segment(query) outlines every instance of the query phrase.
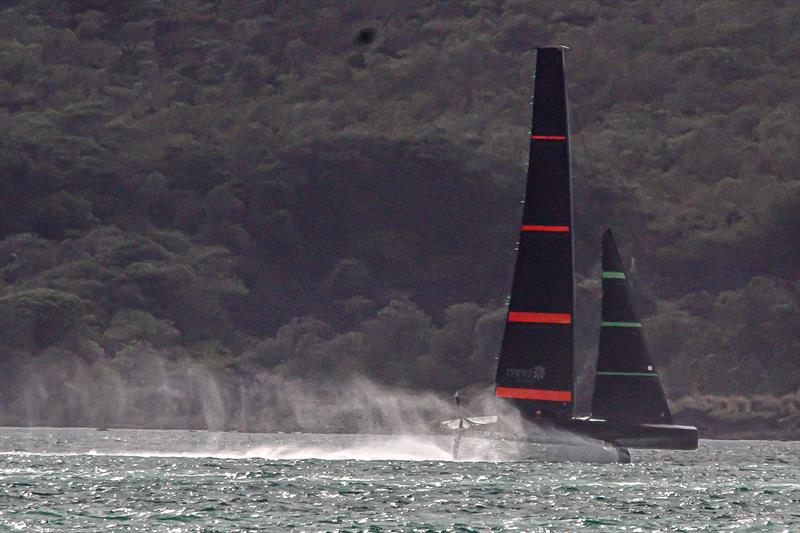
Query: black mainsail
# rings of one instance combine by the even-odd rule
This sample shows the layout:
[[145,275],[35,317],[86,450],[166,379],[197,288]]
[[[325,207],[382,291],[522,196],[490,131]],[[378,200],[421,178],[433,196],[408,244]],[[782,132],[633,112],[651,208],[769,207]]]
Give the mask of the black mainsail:
[[672,424],[672,418],[654,364],[648,354],[641,323],[635,313],[626,274],[610,228],[602,236],[602,319],[596,377],[592,405],[593,416],[611,421],[630,423]]
[[496,377],[496,396],[515,399],[525,414],[541,413],[553,416],[568,416],[572,415],[573,389],[573,252],[569,137],[563,49],[555,47],[538,48],[526,196],[511,295]]

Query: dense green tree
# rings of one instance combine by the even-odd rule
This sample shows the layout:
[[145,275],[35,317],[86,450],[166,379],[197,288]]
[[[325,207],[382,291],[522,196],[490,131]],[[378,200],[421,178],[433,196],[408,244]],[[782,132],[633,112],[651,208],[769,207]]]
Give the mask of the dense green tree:
[[[579,389],[589,390],[597,336],[598,241],[604,227],[614,227],[669,395],[696,398],[681,404],[724,414],[734,408],[708,399],[715,394],[783,394],[768,409],[790,404],[798,388],[798,284],[800,280],[800,137],[798,52],[800,8],[796,2],[507,2],[314,4],[244,1],[124,2],[16,0],[0,7],[0,372],[16,385],[0,387],[0,417],[22,412],[43,423],[79,423],[82,411],[119,423],[161,401],[165,407],[156,425],[180,415],[193,424],[217,424],[220,400],[238,406],[243,420],[257,420],[256,407],[279,397],[246,388],[273,382],[260,373],[279,372],[316,379],[362,374],[386,384],[451,391],[475,383],[490,383],[502,327],[525,175],[532,71],[536,44],[567,43],[574,183]],[[79,380],[102,382],[106,392],[130,386],[130,409],[95,410],[76,387]],[[224,384],[214,400],[191,396],[191,387],[210,380]],[[74,380],[54,385],[47,364]],[[370,43],[356,37],[367,26],[375,31]]]

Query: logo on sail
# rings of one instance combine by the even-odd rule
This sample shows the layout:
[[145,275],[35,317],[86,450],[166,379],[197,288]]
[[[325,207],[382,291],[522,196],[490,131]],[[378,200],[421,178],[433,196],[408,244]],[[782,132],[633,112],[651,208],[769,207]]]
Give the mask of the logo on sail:
[[529,369],[520,369],[510,368],[506,369],[506,376],[520,382],[538,382],[543,380],[546,375],[546,368],[542,365],[537,365]]

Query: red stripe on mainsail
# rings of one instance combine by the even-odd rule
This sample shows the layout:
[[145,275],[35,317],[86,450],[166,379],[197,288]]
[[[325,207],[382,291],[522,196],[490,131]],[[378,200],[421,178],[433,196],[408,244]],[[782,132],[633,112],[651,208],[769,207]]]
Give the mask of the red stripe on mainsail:
[[569,232],[570,230],[569,226],[559,226],[537,225],[522,225],[521,228],[522,231],[529,231],[552,232]]
[[571,314],[565,313],[547,313],[510,311],[508,314],[508,322],[538,323],[561,324],[571,324]]
[[561,402],[572,402],[572,392],[568,390],[556,390],[534,389],[506,387],[498,387],[496,389],[496,396],[499,397],[534,400],[541,400]]
[[566,136],[558,135],[531,135],[530,138],[534,140],[566,140]]

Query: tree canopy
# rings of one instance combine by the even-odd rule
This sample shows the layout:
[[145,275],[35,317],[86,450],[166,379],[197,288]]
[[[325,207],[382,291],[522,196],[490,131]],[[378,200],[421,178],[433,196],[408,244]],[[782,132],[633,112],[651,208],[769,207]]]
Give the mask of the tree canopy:
[[800,239],[800,71],[800,4],[791,1],[603,2],[513,1],[316,3],[196,0],[136,2],[21,0],[3,3],[0,22],[0,373],[7,377],[0,393],[0,416],[23,421],[22,385],[50,359],[102,368],[103,383],[133,384],[125,358],[164,357],[177,376],[182,362],[199,361],[239,379],[265,370],[321,379],[357,373],[394,386],[450,391],[492,379],[510,280],[525,171],[535,45],[568,43],[567,70],[571,117],[576,241],[578,346],[582,384],[591,380],[598,328],[599,236],[613,226],[631,270],[651,349],[661,365],[669,396],[795,394],[800,386]]

